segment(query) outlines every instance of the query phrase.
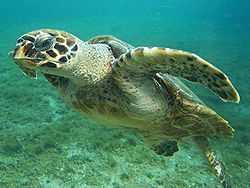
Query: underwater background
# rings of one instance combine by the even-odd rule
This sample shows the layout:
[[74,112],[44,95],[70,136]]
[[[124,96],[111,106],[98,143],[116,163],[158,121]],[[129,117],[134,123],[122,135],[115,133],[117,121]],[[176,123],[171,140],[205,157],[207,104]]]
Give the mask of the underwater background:
[[43,188],[80,187],[148,188],[173,187],[217,187],[221,186],[209,168],[206,160],[195,144],[190,139],[185,139],[179,144],[180,150],[171,157],[165,157],[157,155],[149,148],[145,146],[140,135],[125,129],[113,129],[95,124],[85,119],[76,112],[65,106],[56,90],[40,75],[37,81],[24,76],[20,70],[11,60],[8,56],[8,52],[14,48],[16,40],[23,33],[42,28],[51,28],[64,30],[74,34],[83,40],[87,40],[96,35],[111,34],[135,46],[157,46],[173,48],[194,52],[223,70],[230,78],[238,90],[241,97],[240,104],[223,103],[214,95],[206,89],[196,85],[188,84],[206,104],[214,109],[226,119],[236,131],[234,138],[230,140],[214,139],[211,143],[225,164],[226,168],[232,179],[233,187],[245,188],[250,187],[250,1],[246,0],[128,0],[91,1],[87,0],[57,0],[53,1],[45,0],[36,1],[28,0],[1,1],[0,12],[0,188],[39,187]]

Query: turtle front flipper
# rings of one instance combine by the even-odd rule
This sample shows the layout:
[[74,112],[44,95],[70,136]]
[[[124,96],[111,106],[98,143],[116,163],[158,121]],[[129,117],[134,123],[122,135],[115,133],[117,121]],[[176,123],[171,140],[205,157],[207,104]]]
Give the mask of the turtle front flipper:
[[99,43],[108,45],[111,49],[115,58],[117,58],[121,55],[125,53],[134,48],[134,47],[127,43],[118,39],[119,38],[114,37],[110,35],[100,35],[102,36],[97,36],[93,38],[88,41],[89,44],[97,44]]
[[187,87],[177,78],[173,76],[164,74],[155,74],[154,79],[155,85],[159,92],[165,99],[166,104],[169,110],[169,117],[171,120],[170,125],[165,127],[167,128],[171,127],[171,131],[172,130],[176,129],[171,136],[176,138],[180,138],[184,136],[203,136],[207,137],[220,136],[231,138],[234,134],[234,130],[229,124],[226,120],[225,120],[213,110],[207,106]]
[[174,76],[181,77],[192,82],[199,83],[209,88],[215,93],[224,101],[239,102],[240,98],[238,93],[234,87],[231,82],[225,74],[217,68],[198,56],[197,55],[179,50],[177,50],[166,48],[158,48],[156,47],[152,48],[140,47],[131,50],[123,55],[117,60],[113,64],[114,71],[118,76],[120,72],[133,72],[139,75],[140,73],[144,75],[149,74],[153,75],[160,72],[163,73],[167,73]]

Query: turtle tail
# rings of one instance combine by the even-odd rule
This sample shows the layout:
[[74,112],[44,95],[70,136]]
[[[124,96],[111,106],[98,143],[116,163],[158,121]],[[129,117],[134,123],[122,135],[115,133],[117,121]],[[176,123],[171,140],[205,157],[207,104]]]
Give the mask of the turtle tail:
[[204,153],[209,163],[211,168],[214,173],[218,178],[223,187],[224,188],[229,188],[233,187],[231,185],[230,176],[227,175],[226,172],[224,164],[218,158],[215,153],[211,148],[209,145],[208,139],[206,137],[198,136],[196,137],[194,137],[195,142],[197,143],[200,148]]

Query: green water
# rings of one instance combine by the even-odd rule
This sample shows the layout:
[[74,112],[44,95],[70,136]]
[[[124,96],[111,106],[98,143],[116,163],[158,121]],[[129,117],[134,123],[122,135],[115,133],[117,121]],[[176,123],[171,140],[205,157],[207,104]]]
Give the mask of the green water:
[[14,48],[16,40],[21,34],[40,28],[52,28],[65,30],[78,36],[84,41],[96,35],[111,34],[136,46],[159,46],[186,50],[194,52],[220,68],[228,75],[240,93],[241,101],[239,105],[235,104],[223,103],[209,91],[199,86],[190,85],[198,96],[207,104],[228,120],[236,132],[235,137],[228,141],[217,139],[213,140],[212,144],[220,157],[224,161],[226,168],[232,179],[233,187],[250,187],[250,83],[250,21],[250,3],[246,1],[221,0],[215,1],[175,0],[113,1],[55,1],[51,2],[46,0],[36,2],[28,1],[17,1],[1,2],[0,13],[0,188],[37,187],[77,187],[123,187],[127,188],[186,187],[221,187],[208,167],[207,163],[195,144],[190,139],[185,139],[180,145],[180,150],[171,157],[158,156],[143,143],[141,136],[132,131],[121,129],[112,129],[91,123],[76,112],[65,106],[56,90],[40,75],[37,80],[32,80],[24,76],[20,70],[8,57],[8,52]]

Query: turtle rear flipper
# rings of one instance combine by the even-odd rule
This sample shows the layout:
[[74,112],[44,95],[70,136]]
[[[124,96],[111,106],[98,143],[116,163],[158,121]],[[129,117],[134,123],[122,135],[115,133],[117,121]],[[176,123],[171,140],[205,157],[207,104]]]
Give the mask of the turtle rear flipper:
[[[157,74],[155,78],[154,78],[158,88],[164,93],[165,91],[166,97],[166,101],[168,105],[172,105],[171,108],[173,116],[171,117],[173,120],[170,125],[177,129],[183,130],[185,136],[192,136],[194,140],[198,145],[205,155],[213,171],[218,178],[223,187],[226,188],[232,187],[230,185],[230,177],[226,174],[224,165],[217,157],[215,153],[209,145],[208,138],[206,137],[215,136],[222,136],[229,137],[233,136],[234,130],[229,126],[228,122],[221,117],[215,112],[204,104],[189,88],[182,86],[182,82],[176,78],[172,76],[168,75],[163,75]],[[157,146],[156,151],[160,151]]]
[[219,179],[220,183],[222,184],[223,188],[230,188],[232,187],[230,177],[226,172],[225,166],[221,160],[219,160],[216,154],[211,148],[209,145],[208,139],[204,137],[194,137],[193,139],[204,153],[212,170]]
[[163,141],[158,144],[152,146],[152,148],[155,152],[155,153],[159,155],[168,156],[166,157],[172,156],[178,151],[179,151],[178,145],[177,141],[173,140],[165,140]]

